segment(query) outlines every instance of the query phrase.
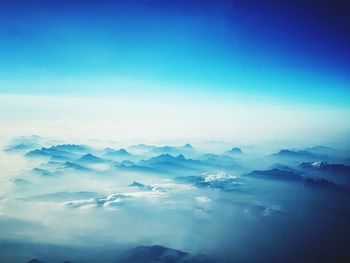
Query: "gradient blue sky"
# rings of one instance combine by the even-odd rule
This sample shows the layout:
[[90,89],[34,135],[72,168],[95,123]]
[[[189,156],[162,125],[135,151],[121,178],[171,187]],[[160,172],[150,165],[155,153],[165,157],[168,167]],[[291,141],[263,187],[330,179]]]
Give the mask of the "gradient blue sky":
[[[66,1],[0,0],[0,92],[2,102],[0,120],[19,119],[36,120],[41,118],[43,109],[35,101],[49,105],[54,97],[68,108],[67,115],[76,113],[77,106],[75,102],[62,102],[74,97],[104,98],[127,101],[136,99],[142,105],[124,112],[146,112],[155,102],[163,106],[157,109],[165,115],[149,122],[158,125],[168,121],[166,115],[168,104],[175,119],[183,118],[186,114],[175,116],[173,109],[190,106],[189,111],[204,112],[171,128],[179,129],[211,114],[210,109],[216,114],[211,120],[215,123],[205,125],[201,128],[216,131],[220,123],[239,122],[252,129],[251,123],[266,123],[265,134],[269,133],[272,125],[287,137],[289,131],[295,126],[306,131],[308,122],[317,123],[317,129],[322,129],[322,125],[333,127],[333,134],[341,130],[342,134],[350,132],[349,114],[350,110],[350,33],[350,8],[345,1],[301,1],[297,0],[279,1],[274,0],[220,1],[145,1],[98,1],[94,0],[78,1]],[[57,111],[62,110],[58,106],[47,113],[47,120],[57,118]],[[228,120],[231,111],[241,112],[234,119]],[[134,123],[148,121],[141,113],[139,119],[135,118]],[[116,110],[110,107],[96,119]],[[47,100],[24,96],[44,96]],[[280,127],[270,123],[275,118]],[[101,108],[105,103],[96,103],[96,107]],[[243,126],[241,133],[246,133]],[[209,133],[205,136],[216,135]]]
[[160,91],[225,92],[276,97],[280,99],[345,104],[349,96],[350,38],[349,8],[339,1],[153,1],[15,1],[0,1],[0,73],[1,80],[0,91],[6,93],[81,93],[110,92],[128,89],[138,91]]

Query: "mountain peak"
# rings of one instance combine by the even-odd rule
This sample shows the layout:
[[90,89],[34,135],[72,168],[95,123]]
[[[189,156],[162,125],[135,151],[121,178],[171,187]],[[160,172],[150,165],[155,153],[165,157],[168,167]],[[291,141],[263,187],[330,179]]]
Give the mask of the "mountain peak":
[[184,145],[183,148],[188,149],[194,149],[194,147],[190,144],[188,143]]
[[91,154],[92,153],[90,153],[83,155],[80,159],[79,157],[79,161],[88,162],[100,162],[104,161],[100,158],[96,156]]
[[228,152],[227,150],[227,153],[232,154],[242,154],[243,153],[241,149],[237,147],[235,147],[231,148]]

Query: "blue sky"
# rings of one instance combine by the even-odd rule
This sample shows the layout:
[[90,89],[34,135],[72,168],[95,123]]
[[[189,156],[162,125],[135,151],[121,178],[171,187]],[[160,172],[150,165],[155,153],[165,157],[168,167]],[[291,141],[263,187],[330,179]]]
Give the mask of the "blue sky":
[[[0,91],[8,93],[70,93],[119,92],[124,89],[137,92],[170,92],[174,91],[203,92],[219,92],[255,95],[289,100],[345,104],[349,91],[349,49],[350,43],[348,34],[349,24],[345,16],[347,10],[330,2],[319,4],[313,1],[127,1],[1,1],[0,52],[1,85]],[[124,83],[136,83],[130,88]]]
[[[253,125],[257,122],[266,135],[264,139],[280,130],[280,138],[291,137],[293,127],[298,127],[296,134],[311,133],[310,126],[320,131],[324,125],[332,129],[323,129],[325,134],[350,134],[349,74],[350,64],[350,36],[349,7],[341,1],[274,1],[270,0],[228,1],[162,1],[156,0],[122,1],[98,1],[94,0],[78,1],[4,1],[0,0],[0,94],[2,102],[0,120],[22,119],[35,121],[41,118],[45,110],[47,120],[62,119],[60,106],[52,107],[52,100],[62,102],[66,108],[66,118],[85,119],[74,98],[108,98],[108,102],[93,103],[100,113],[93,116],[97,120],[118,109],[106,105],[122,103],[125,110],[123,118],[128,119],[128,114],[134,117],[133,122],[160,128],[163,135],[170,130],[178,130],[191,126],[188,133],[184,132],[182,136],[229,137],[237,127],[228,127],[225,133],[218,132],[217,127],[228,122],[241,123],[239,136],[247,134],[247,130],[260,129]],[[181,107],[197,114],[182,113],[176,116],[176,109]],[[168,121],[170,115],[177,125],[159,127]],[[123,129],[141,129],[140,125],[130,125],[126,123]],[[197,120],[211,116],[208,122],[200,126]],[[123,102],[131,100],[140,102],[133,106]],[[202,134],[194,132],[198,127],[208,132]],[[158,104],[157,112],[146,111]],[[112,117],[107,121],[112,122],[120,117]],[[148,118],[151,114],[156,115],[152,120]],[[89,105],[86,101],[78,104]]]

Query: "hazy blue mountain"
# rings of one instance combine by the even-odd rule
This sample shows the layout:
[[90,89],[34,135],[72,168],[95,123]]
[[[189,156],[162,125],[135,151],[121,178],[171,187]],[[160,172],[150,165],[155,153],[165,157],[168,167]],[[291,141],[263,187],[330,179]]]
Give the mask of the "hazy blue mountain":
[[26,144],[22,143],[18,144],[9,146],[6,147],[5,150],[7,152],[26,151],[33,149],[34,149],[39,145],[33,144]]
[[262,178],[278,180],[295,181],[299,181],[303,179],[303,177],[299,174],[294,171],[286,170],[275,169],[272,169],[268,170],[256,170],[251,172],[247,174],[244,175],[247,176],[251,176],[257,178]]
[[119,166],[126,167],[130,167],[135,165],[135,163],[131,161],[127,160],[125,160],[121,162],[120,161]]
[[276,163],[270,166],[271,170],[272,169],[287,170],[290,171],[294,171],[294,168],[291,167],[287,165],[278,163]]
[[190,144],[188,143],[186,144],[182,147],[183,149],[194,150],[194,147]]
[[62,162],[58,162],[50,161],[32,169],[33,172],[39,175],[44,176],[51,176],[62,175],[66,172],[73,172],[71,171],[78,172],[89,172],[94,171],[91,169],[76,163],[68,161]]
[[106,155],[111,156],[115,156],[126,157],[130,156],[130,154],[127,150],[122,148],[122,149],[117,150],[110,148],[105,148],[104,151]]
[[44,263],[44,262],[38,259],[31,259],[31,260],[26,263]]
[[[210,262],[208,261],[199,261],[194,257],[192,257],[189,253],[178,250],[173,249],[157,245],[152,246],[140,246],[130,250],[123,254],[116,262],[121,263],[137,262],[140,263],[177,263],[184,262],[182,263],[189,262],[187,263],[196,262]],[[201,260],[205,260],[204,258]]]
[[303,150],[304,151],[296,151],[284,149],[277,153],[270,155],[273,157],[291,158],[295,158],[312,159],[316,159],[316,160],[320,158],[320,155],[311,153],[311,152]]
[[12,139],[10,143],[5,147],[4,151],[9,152],[15,152],[28,151],[33,150],[40,147],[40,144],[42,140],[41,137],[34,135],[32,136],[23,136]]
[[[211,263],[215,262],[212,258],[206,255],[202,254],[192,255],[189,253],[174,249],[158,245],[151,246],[140,246],[130,249],[125,250],[113,257],[110,254],[108,262],[123,263]],[[98,255],[92,255],[91,261],[88,257],[85,257],[84,261],[77,261],[82,262],[90,263],[95,262],[97,263],[99,259]],[[49,262],[39,260],[41,259],[34,258],[26,263],[47,263]],[[62,263],[70,263],[70,260],[66,260]],[[99,256],[103,259],[103,254]],[[60,262],[56,260],[55,262]]]
[[315,172],[321,171],[320,172],[334,173],[339,174],[345,174],[350,176],[350,166],[347,166],[343,164],[332,164],[328,163],[325,161],[316,161],[318,162],[305,163],[301,163],[299,166],[299,168]]
[[230,191],[239,189],[240,185],[241,185],[238,179],[235,177],[229,175],[223,174],[213,174],[215,175],[203,176],[184,176],[176,177],[174,180],[180,183],[188,183],[193,185],[199,188],[204,188],[221,189],[225,191]]
[[134,164],[132,162],[128,163],[130,162],[123,163],[122,161],[122,163],[118,163],[113,166],[117,169],[126,170],[124,171],[142,172],[149,173],[153,172],[157,172],[157,170],[156,169],[152,167],[148,167],[140,165]]
[[224,153],[226,154],[233,155],[237,155],[238,153],[238,155],[243,153],[241,149],[237,147],[234,147],[229,150]]
[[41,149],[37,149],[29,152],[27,153],[26,154],[27,157],[50,157],[58,159],[68,160],[71,159],[75,159],[79,157],[77,156],[80,156],[75,153],[60,149],[56,147],[52,147],[48,148],[42,147]]
[[134,187],[144,191],[151,191],[153,190],[164,191],[166,190],[160,187],[154,187],[149,185],[145,185],[136,181],[132,181],[134,182],[129,185],[130,187]]
[[187,183],[195,185],[199,185],[203,183],[205,179],[203,178],[205,177],[199,176],[179,176],[181,177],[177,177],[176,176],[175,181],[182,183]]
[[144,190],[152,190],[152,187],[151,186],[147,186],[141,183],[134,181],[132,181],[134,182],[129,185],[130,187],[134,187]]
[[304,186],[313,187],[318,187],[325,188],[334,189],[338,186],[336,184],[327,180],[322,178],[318,179],[312,178],[307,178],[304,183],[306,185]]
[[199,159],[201,161],[202,165],[205,165],[211,167],[232,168],[230,169],[240,168],[241,166],[237,161],[230,156],[226,155],[220,155],[214,154],[208,153],[210,154],[205,154],[200,156]]
[[201,164],[198,160],[187,159],[181,154],[177,156],[176,157],[169,154],[161,154],[161,155],[154,157],[151,158],[147,160],[143,160],[138,163],[142,166],[157,168],[167,168],[169,169],[174,168],[189,168],[194,167],[192,168],[197,168],[197,166]]
[[41,176],[51,176],[55,174],[55,173],[48,171],[48,170],[35,167],[35,168],[32,169],[33,172]]
[[150,153],[159,154],[168,154],[175,155],[186,154],[190,154],[194,153],[195,150],[193,146],[192,145],[187,143],[187,144],[178,147],[176,146],[169,146],[157,147],[151,150]]
[[24,179],[18,178],[17,178],[13,180],[13,183],[17,185],[26,185],[30,184],[30,181]]
[[89,153],[84,155],[76,161],[79,161],[77,162],[90,163],[102,163],[106,161],[101,158],[91,154],[92,153]]
[[88,152],[92,149],[90,147],[86,145],[70,144],[63,144],[59,145],[56,145],[51,147],[49,147],[53,149],[65,151],[72,152],[79,154],[82,153]]
[[77,171],[86,172],[92,171],[92,169],[82,166],[82,165],[71,162],[66,162],[60,167],[58,168],[62,170],[68,169]]

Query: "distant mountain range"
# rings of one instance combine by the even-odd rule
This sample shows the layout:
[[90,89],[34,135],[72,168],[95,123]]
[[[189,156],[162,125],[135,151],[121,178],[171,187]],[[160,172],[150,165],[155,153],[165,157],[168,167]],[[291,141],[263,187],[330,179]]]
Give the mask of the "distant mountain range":
[[173,156],[169,154],[161,154],[161,155],[145,160],[139,162],[139,165],[147,167],[168,169],[175,168],[196,168],[201,165],[201,162],[197,160],[187,159],[181,154],[177,156]]
[[[117,256],[114,262],[117,263],[214,263],[215,261],[208,256],[203,254],[192,255],[186,252],[157,245],[151,246],[139,246],[121,253],[121,255]],[[35,258],[28,261],[27,263],[47,263]],[[62,263],[67,263],[71,261],[65,261]],[[86,261],[87,263],[90,261]]]
[[308,151],[303,150],[301,151],[295,151],[284,149],[276,153],[271,155],[271,156],[276,157],[292,158],[296,158],[313,159],[318,159],[322,156],[315,154],[314,154]]
[[303,179],[303,177],[299,174],[293,171],[287,170],[282,170],[275,168],[276,169],[264,170],[256,170],[251,172],[247,174],[245,174],[245,176],[249,176],[257,178],[264,178],[268,179],[281,180],[298,181]]

